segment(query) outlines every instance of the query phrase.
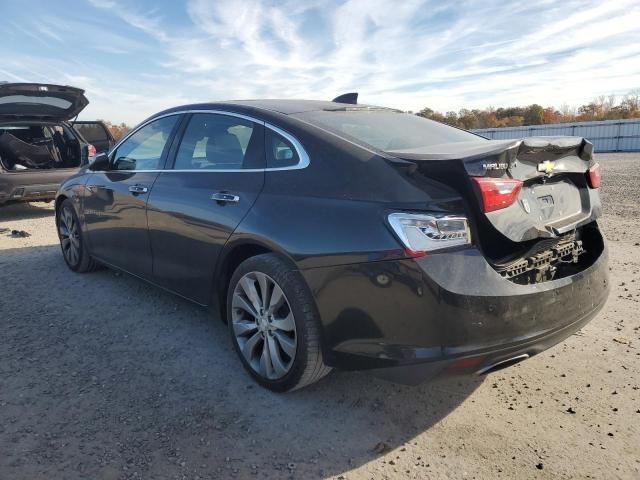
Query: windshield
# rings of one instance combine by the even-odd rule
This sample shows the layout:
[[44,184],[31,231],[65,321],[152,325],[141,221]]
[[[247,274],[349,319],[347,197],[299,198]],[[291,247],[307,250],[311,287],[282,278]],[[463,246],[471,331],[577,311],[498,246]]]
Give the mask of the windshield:
[[462,130],[414,115],[388,109],[377,109],[355,108],[350,110],[312,111],[295,114],[293,116],[348,139],[382,151],[394,151],[418,148],[441,144],[484,140],[484,138]]

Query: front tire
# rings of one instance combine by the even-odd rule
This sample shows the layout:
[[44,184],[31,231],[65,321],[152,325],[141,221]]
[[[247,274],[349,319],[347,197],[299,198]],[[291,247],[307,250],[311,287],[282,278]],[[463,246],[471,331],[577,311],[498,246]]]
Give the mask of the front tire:
[[245,368],[259,384],[273,391],[282,392],[298,389],[313,383],[329,373],[331,369],[323,363],[318,314],[313,297],[300,273],[275,254],[263,254],[248,259],[239,265],[231,279],[227,296],[227,315],[230,333],[235,349]]
[[56,215],[56,225],[59,239],[64,259],[68,267],[73,271],[80,273],[90,272],[96,269],[98,265],[96,261],[90,256],[83,237],[80,223],[74,207],[70,199],[66,199],[61,203]]

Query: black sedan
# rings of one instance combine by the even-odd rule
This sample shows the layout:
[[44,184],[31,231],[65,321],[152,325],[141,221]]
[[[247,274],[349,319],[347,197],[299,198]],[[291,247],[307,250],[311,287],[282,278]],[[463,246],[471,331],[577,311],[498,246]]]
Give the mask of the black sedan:
[[600,214],[599,173],[589,141],[572,137],[493,140],[392,109],[357,104],[353,94],[331,101],[258,100],[187,105],[163,111],[144,121],[106,155],[98,155],[88,168],[63,183],[56,198],[56,222],[64,259],[71,270],[84,273],[102,265],[117,268],[220,312],[244,367],[264,387],[284,392],[313,383],[333,369],[367,369],[398,381],[413,383],[438,375],[489,372],[514,364],[559,342],[586,324],[602,307],[609,293],[606,247],[596,220]]

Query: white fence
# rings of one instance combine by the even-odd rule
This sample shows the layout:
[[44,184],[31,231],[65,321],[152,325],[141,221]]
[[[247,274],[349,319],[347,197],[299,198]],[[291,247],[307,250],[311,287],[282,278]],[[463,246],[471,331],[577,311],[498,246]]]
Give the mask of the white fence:
[[595,152],[640,151],[640,119],[629,119],[627,120],[614,120],[553,124],[498,128],[476,129],[471,131],[492,139],[514,139],[535,136],[577,136],[586,138],[593,143]]

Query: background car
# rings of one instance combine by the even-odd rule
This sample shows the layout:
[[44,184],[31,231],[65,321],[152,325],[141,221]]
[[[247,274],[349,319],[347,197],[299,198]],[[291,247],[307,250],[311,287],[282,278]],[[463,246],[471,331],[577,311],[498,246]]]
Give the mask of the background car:
[[115,143],[115,140],[109,129],[105,123],[101,121],[73,121],[72,124],[75,130],[80,133],[83,138],[89,143],[95,147],[95,153],[104,153],[109,151]]
[[589,142],[579,137],[494,141],[397,110],[357,104],[351,94],[332,102],[281,100],[246,101],[189,105],[163,111],[142,122],[107,155],[97,155],[88,169],[63,183],[56,200],[56,220],[64,259],[71,270],[84,273],[102,264],[121,269],[202,305],[214,306],[228,323],[231,338],[244,367],[263,386],[280,392],[303,387],[323,377],[331,368],[371,370],[396,380],[414,384],[435,375],[490,372],[517,363],[561,341],[589,321],[603,305],[609,291],[606,247],[596,220],[600,214],[599,171]]
[[[61,183],[88,163],[88,158],[96,153],[96,149],[68,121],[77,116],[89,103],[81,89],[67,86],[24,83],[0,83],[0,205],[13,201],[53,200]],[[98,122],[83,122],[81,129],[96,131],[92,140],[107,150],[114,141],[103,128],[102,135],[97,133],[103,125]]]

